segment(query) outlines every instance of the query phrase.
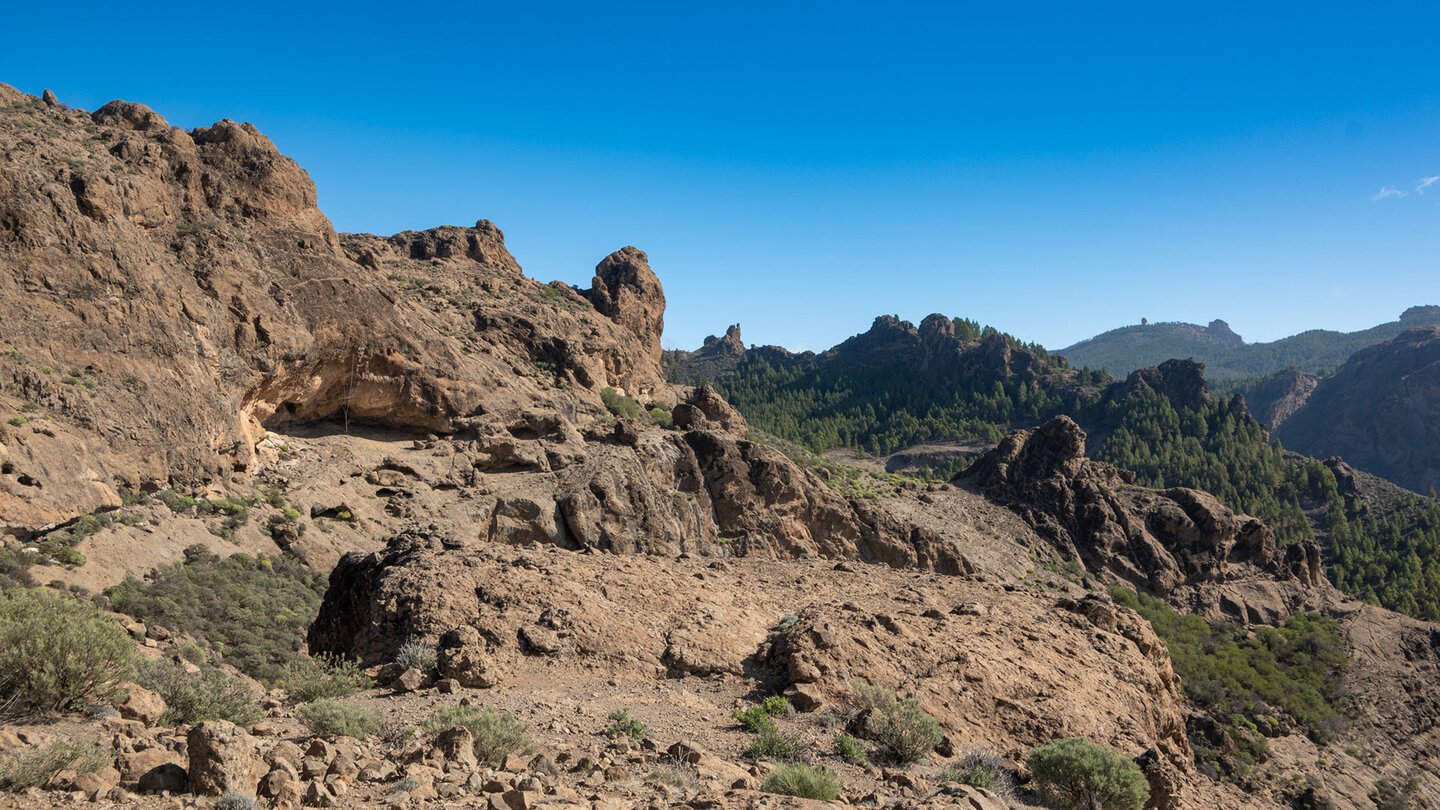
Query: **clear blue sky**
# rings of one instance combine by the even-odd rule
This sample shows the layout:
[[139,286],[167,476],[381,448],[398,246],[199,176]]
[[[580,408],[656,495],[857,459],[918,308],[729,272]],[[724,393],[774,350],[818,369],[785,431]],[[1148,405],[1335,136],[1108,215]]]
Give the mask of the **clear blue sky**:
[[1310,327],[1354,329],[1393,319],[1409,304],[1440,303],[1440,185],[1419,187],[1440,172],[1440,8],[1433,3],[882,3],[671,3],[267,4],[14,4],[0,33],[0,80],[35,94],[49,86],[66,102],[90,110],[114,97],[144,102],[185,128],[227,117],[251,121],[309,170],[337,229],[381,232],[494,219],[529,275],[587,286],[595,262],[626,243],[647,249],[669,297],[665,344],[687,348],[738,320],[748,342],[822,349],[864,328],[881,312],[917,321],[931,311],[968,316],[1054,348],[1138,319],[1228,322],[1249,340],[1270,340]]

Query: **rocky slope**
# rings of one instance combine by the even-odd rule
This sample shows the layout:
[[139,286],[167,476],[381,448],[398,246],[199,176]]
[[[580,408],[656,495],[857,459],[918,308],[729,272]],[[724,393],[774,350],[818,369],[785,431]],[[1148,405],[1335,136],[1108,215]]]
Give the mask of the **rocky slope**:
[[1276,435],[1287,447],[1314,456],[1339,455],[1358,468],[1420,492],[1440,485],[1440,424],[1435,403],[1440,400],[1440,326],[1413,328],[1385,343],[1356,353],[1333,375],[1320,381],[1303,405],[1282,424]]
[[[92,721],[79,731],[110,741],[116,781],[131,791],[152,768],[197,770],[220,738],[240,753],[232,782],[248,793],[263,776],[281,805],[348,806],[812,806],[755,792],[769,764],[748,760],[728,710],[776,690],[805,710],[784,724],[846,778],[845,802],[993,808],[938,777],[967,748],[987,749],[1018,767],[1030,745],[1081,734],[1145,762],[1157,807],[1279,807],[1293,792],[1264,784],[1247,793],[1196,768],[1184,687],[1149,623],[1109,598],[1104,585],[1129,583],[1210,618],[1262,624],[1315,608],[1343,617],[1359,673],[1349,686],[1359,721],[1342,741],[1404,762],[1433,799],[1437,671],[1434,627],[1344,601],[1323,581],[1313,547],[1277,549],[1268,528],[1192,490],[1134,488],[1123,471],[1084,458],[1085,433],[1064,418],[1010,436],[952,485],[798,463],[762,438],[713,389],[668,385],[661,377],[664,293],[643,252],[627,246],[600,260],[589,289],[527,279],[491,222],[381,236],[334,233],[304,172],[250,125],[228,122],[184,132],[143,106],[114,101],[91,115],[0,89],[0,510],[7,546],[35,548],[95,513],[133,517],[79,537],[84,565],[42,567],[39,578],[97,587],[172,559],[191,542],[299,558],[334,573],[309,646],[360,656],[381,675],[400,644],[416,638],[439,648],[438,676],[398,678],[357,698],[403,730],[439,705],[498,705],[526,718],[550,763],[508,762],[492,773],[411,735],[373,736],[342,756],[301,731],[285,695],[270,695],[257,737]],[[954,321],[934,315],[917,326],[886,318],[830,355],[852,371],[913,365],[937,379],[982,378],[1030,395],[1073,382],[1065,365],[1002,335],[962,338]],[[943,723],[949,741],[913,772],[842,764],[829,750],[838,724],[849,721],[856,677],[911,695]],[[1390,764],[1335,755],[1284,734],[1275,738],[1277,780],[1312,778],[1321,759],[1339,764],[1317,779],[1343,807],[1356,807]],[[198,495],[267,496],[249,506],[262,519],[235,525],[129,496],[168,489]],[[606,713],[629,706],[653,727],[650,746],[603,738]],[[181,799],[131,796],[65,781],[72,794],[168,807]],[[674,790],[645,783],[642,771],[673,764],[696,780]],[[1180,366],[1135,380],[1149,390],[1187,391]],[[46,733],[0,731],[0,747],[30,750]],[[737,331],[710,346],[715,357],[776,350],[744,349]],[[14,798],[18,807],[50,806],[53,797],[37,792]]]
[[1415,306],[1402,313],[1398,320],[1351,333],[1315,329],[1272,342],[1248,344],[1221,319],[1204,326],[1184,323],[1155,323],[1118,328],[1058,350],[1077,367],[1104,368],[1118,376],[1143,367],[1157,365],[1165,360],[1190,358],[1209,365],[1212,380],[1267,376],[1292,366],[1310,374],[1334,370],[1356,351],[1392,339],[1409,328],[1440,323],[1440,306]]

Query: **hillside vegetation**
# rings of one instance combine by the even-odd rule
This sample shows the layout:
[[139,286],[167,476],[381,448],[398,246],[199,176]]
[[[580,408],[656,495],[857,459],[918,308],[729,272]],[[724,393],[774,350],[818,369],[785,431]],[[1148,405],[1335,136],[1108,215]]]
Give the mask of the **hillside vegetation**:
[[1292,367],[1315,373],[1334,370],[1358,350],[1390,339],[1415,326],[1440,323],[1440,306],[1416,306],[1406,310],[1398,320],[1351,333],[1320,329],[1310,330],[1272,342],[1247,344],[1222,321],[1214,321],[1207,327],[1184,323],[1156,323],[1120,327],[1059,350],[1073,365],[1102,368],[1118,376],[1174,358],[1193,359],[1206,364],[1209,379],[1219,381],[1239,377],[1261,377]]

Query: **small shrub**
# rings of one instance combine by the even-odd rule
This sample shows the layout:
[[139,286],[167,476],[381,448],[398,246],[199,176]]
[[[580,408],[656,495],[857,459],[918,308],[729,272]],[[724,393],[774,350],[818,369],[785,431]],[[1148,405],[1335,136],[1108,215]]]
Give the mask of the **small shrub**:
[[327,698],[323,698],[313,702],[304,704],[298,708],[299,717],[313,733],[319,735],[362,738],[379,730],[381,723],[378,713],[372,709]]
[[757,760],[764,759],[775,761],[788,761],[796,759],[800,753],[801,747],[797,741],[776,731],[766,731],[755,735],[747,751],[750,757]]
[[84,708],[84,714],[89,718],[98,720],[109,717],[119,717],[119,712],[109,703],[98,702],[87,704]]
[[155,497],[176,514],[189,514],[195,507],[197,502],[193,497],[183,496],[171,489],[166,489],[157,493]]
[[255,810],[255,801],[249,797],[239,793],[227,793],[218,799],[215,806],[217,810]]
[[26,424],[30,421],[29,418],[22,416],[15,416],[8,420],[8,424],[15,427],[20,427]]
[[648,410],[648,414],[651,420],[656,424],[665,428],[669,428],[673,427],[673,417],[672,412],[662,406],[656,405]]
[[866,753],[862,744],[857,739],[841,732],[834,739],[834,744],[837,754],[846,761],[853,764],[860,764],[866,761]]
[[688,790],[695,790],[700,788],[700,780],[688,767],[675,763],[665,763],[658,766],[645,777],[646,782],[661,784]]
[[627,736],[633,739],[642,739],[646,737],[648,729],[644,723],[630,716],[628,710],[622,708],[612,713],[609,717],[611,724],[606,730],[606,735],[612,738]]
[[152,663],[142,668],[137,680],[142,686],[159,694],[166,702],[166,712],[161,721],[168,725],[199,723],[208,720],[226,720],[240,726],[249,726],[263,717],[264,713],[258,705],[258,697],[248,684],[218,668],[205,668],[196,674],[170,663],[161,661]]
[[761,708],[771,717],[789,716],[796,712],[787,697],[781,696],[771,696],[764,699],[761,704]]
[[970,752],[940,774],[940,779],[989,790],[1007,801],[1013,799],[1015,794],[1015,785],[1013,773],[1003,760],[992,754],[981,752]]
[[770,715],[763,706],[757,705],[742,709],[735,709],[732,714],[733,719],[748,732],[755,734],[777,732],[778,728]]
[[187,643],[180,648],[179,653],[182,659],[198,666],[206,664],[208,660],[207,656],[203,648],[196,644],[192,643]]
[[899,700],[893,691],[858,679],[853,686],[856,699],[863,711],[865,733],[876,745],[876,752],[880,759],[898,765],[909,765],[922,761],[942,740],[943,734],[937,721],[922,709],[914,698]]
[[288,665],[279,682],[296,703],[309,703],[320,699],[344,697],[373,686],[373,682],[360,666],[359,662],[321,651],[313,656],[295,661]]
[[422,672],[429,672],[437,666],[437,654],[435,648],[417,639],[413,639],[402,644],[393,662],[405,669],[414,668]]
[[640,404],[631,397],[621,395],[616,389],[607,386],[601,390],[602,401],[606,408],[615,416],[632,419],[636,417],[640,411]]
[[26,749],[13,754],[0,765],[0,789],[19,791],[43,785],[62,770],[69,770],[79,774],[92,773],[110,764],[110,754],[94,742],[87,740],[57,741],[41,749]]
[[452,706],[437,709],[422,724],[422,728],[433,735],[455,726],[462,726],[470,730],[475,739],[475,752],[478,759],[492,765],[499,765],[509,753],[531,753],[535,748],[528,736],[526,725],[510,713],[488,707],[464,706]]
[[1036,784],[1044,797],[1068,810],[1140,810],[1149,798],[1149,786],[1144,774],[1134,762],[1104,747],[1079,738],[1067,738],[1033,749],[1027,761]]
[[801,763],[787,763],[778,766],[767,778],[760,788],[766,792],[794,796],[811,800],[832,801],[839,797],[841,786],[837,773],[821,767],[815,767]]
[[134,644],[114,622],[102,616],[93,604],[46,589],[25,589],[0,592],[0,706],[10,713],[25,714],[63,711],[92,702],[105,702],[117,697],[119,684],[129,679],[134,667]]
[[25,588],[33,587],[36,583],[28,570],[33,563],[31,556],[9,547],[0,546],[0,589]]

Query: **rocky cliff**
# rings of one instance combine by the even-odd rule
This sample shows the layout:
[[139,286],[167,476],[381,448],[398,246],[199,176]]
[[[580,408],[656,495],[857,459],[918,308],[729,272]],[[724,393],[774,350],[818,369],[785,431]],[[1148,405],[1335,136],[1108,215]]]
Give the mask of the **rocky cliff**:
[[1335,374],[1320,381],[1303,405],[1284,421],[1276,435],[1287,447],[1318,458],[1337,454],[1358,468],[1420,492],[1440,486],[1440,334],[1440,325],[1413,328],[1389,341],[1354,354]]

